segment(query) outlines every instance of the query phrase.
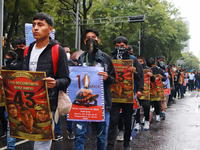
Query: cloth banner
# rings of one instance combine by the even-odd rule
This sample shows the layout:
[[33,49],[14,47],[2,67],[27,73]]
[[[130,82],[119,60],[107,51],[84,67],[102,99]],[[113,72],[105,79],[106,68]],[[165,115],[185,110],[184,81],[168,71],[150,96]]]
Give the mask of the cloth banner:
[[36,141],[45,141],[54,139],[54,133],[53,129],[51,112],[50,107],[47,88],[44,80],[42,79],[46,76],[45,72],[18,71],[2,70],[1,75],[3,78],[3,84],[5,92],[6,100],[6,109],[8,113],[9,122],[10,128],[10,136],[13,137],[31,140]]
[[103,78],[103,77],[97,74],[99,71],[103,71],[103,67],[79,67],[75,66],[77,67],[69,67],[70,73],[71,83],[68,88],[68,93],[69,97],[72,102],[72,107],[70,113],[68,114],[68,118],[69,120],[78,121],[99,122],[105,121],[104,95]]

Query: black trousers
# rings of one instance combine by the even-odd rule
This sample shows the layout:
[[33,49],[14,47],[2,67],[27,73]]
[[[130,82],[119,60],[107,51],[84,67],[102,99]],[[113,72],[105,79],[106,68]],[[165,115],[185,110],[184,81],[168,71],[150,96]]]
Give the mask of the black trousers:
[[[149,121],[149,117],[150,107],[150,101],[148,100],[139,100],[141,106],[142,104],[144,112],[145,120],[145,121]],[[138,109],[136,115],[136,123],[140,123],[140,109]]]
[[120,110],[122,107],[122,113],[124,121],[125,128],[124,137],[124,145],[126,148],[129,144],[131,133],[132,118],[133,110],[133,104],[121,103],[112,103],[112,107],[110,111],[110,120],[108,132],[107,139],[108,144],[107,149],[108,150],[113,149],[115,144],[116,136],[117,132],[117,128],[120,115]]
[[151,101],[151,105],[153,106],[155,110],[155,114],[158,115],[160,114],[160,108],[159,101]]
[[2,123],[3,132],[6,132],[7,130],[7,123],[4,112],[5,112],[5,107],[3,106],[1,107],[0,108],[0,119]]

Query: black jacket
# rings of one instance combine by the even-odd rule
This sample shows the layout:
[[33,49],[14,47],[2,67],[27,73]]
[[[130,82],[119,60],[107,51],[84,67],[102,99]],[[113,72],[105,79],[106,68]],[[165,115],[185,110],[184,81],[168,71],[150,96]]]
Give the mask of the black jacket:
[[[112,104],[111,100],[110,87],[114,82],[115,80],[115,72],[112,62],[110,58],[107,54],[103,52],[99,49],[98,48],[97,55],[96,54],[95,59],[96,63],[100,63],[102,68],[103,66],[104,68],[104,72],[107,72],[108,73],[108,77],[107,80],[104,80],[104,91],[105,105],[105,109],[108,110],[111,108]],[[86,57],[87,51],[85,51],[79,58],[78,62],[78,66],[86,66]]]
[[[57,107],[58,95],[59,90],[64,90],[62,91],[66,92],[66,89],[69,85],[71,81],[70,77],[69,79],[69,74],[67,58],[65,50],[60,46],[59,47],[59,58],[57,64],[57,72],[55,76],[54,74],[52,58],[52,46],[53,46],[58,43],[57,42],[52,40],[51,37],[49,43],[47,46],[40,55],[38,59],[36,72],[37,71],[42,71],[46,72],[46,76],[54,78],[56,81],[56,87],[48,89],[49,98],[51,111],[55,111]],[[29,68],[30,54],[35,43],[36,42],[34,42],[30,44],[30,46],[28,52],[24,58],[23,65],[23,70],[27,70],[28,72]]]
[[155,74],[159,74],[163,76],[162,81],[166,81],[167,79],[167,78],[163,71],[160,67],[156,66],[151,68],[153,72],[154,76]]

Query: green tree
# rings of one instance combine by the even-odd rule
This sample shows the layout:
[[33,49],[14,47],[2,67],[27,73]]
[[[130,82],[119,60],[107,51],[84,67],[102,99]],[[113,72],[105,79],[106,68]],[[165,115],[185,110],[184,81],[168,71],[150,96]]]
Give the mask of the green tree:
[[188,53],[183,53],[182,56],[184,59],[184,68],[188,71],[195,69],[195,70],[199,70],[199,63],[200,63],[198,58],[194,55],[192,54],[194,53],[190,52]]

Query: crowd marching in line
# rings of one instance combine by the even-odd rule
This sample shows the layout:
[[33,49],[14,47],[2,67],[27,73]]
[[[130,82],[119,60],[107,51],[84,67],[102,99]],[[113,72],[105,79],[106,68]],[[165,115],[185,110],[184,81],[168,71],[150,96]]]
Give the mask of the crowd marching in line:
[[[132,139],[132,130],[138,131],[142,128],[145,130],[149,130],[151,126],[151,121],[150,112],[154,109],[155,119],[156,121],[160,121],[165,118],[167,106],[169,106],[176,102],[175,99],[182,99],[186,93],[186,90],[200,90],[200,71],[192,70],[188,73],[185,69],[172,65],[164,65],[165,60],[163,56],[157,56],[157,60],[150,58],[146,59],[142,56],[133,56],[133,51],[132,47],[128,45],[128,38],[119,35],[114,41],[112,56],[109,56],[98,48],[98,43],[100,42],[98,30],[94,29],[95,28],[86,29],[84,42],[88,49],[80,56],[78,60],[70,60],[70,49],[67,45],[59,46],[59,57],[57,75],[55,76],[52,69],[51,50],[52,48],[57,42],[51,39],[49,35],[53,28],[54,20],[50,15],[43,13],[38,13],[33,19],[33,29],[32,27],[33,36],[37,40],[30,44],[28,52],[26,56],[22,55],[26,47],[25,38],[21,37],[17,38],[14,43],[15,50],[10,50],[5,53],[4,64],[1,69],[4,70],[16,70],[39,71],[45,71],[47,76],[44,80],[46,80],[48,89],[51,112],[53,116],[57,107],[58,93],[59,89],[65,91],[70,84],[71,80],[69,77],[69,73],[68,66],[100,66],[104,68],[104,71],[98,72],[99,75],[103,76],[104,84],[105,116],[105,122],[92,122],[96,128],[97,148],[99,150],[113,150],[115,146],[115,141],[123,141],[123,150],[131,150],[130,142]],[[128,69],[134,76],[134,92],[140,105],[140,109],[133,110],[133,103],[120,103],[111,101],[112,92],[109,86],[114,85],[115,88],[119,87],[115,81],[116,74],[111,59],[129,59],[133,60],[133,66]],[[140,99],[145,88],[144,75],[143,69],[149,69],[147,74],[152,84],[157,81],[154,75],[159,75],[158,78],[164,82],[169,78],[171,93],[164,98],[166,99],[152,101],[148,99]],[[68,135],[68,139],[75,140],[75,150],[84,150],[87,128],[89,122],[85,121],[68,121],[66,116],[66,127]],[[15,149],[16,138],[10,137],[9,132],[8,114],[13,114],[16,120],[20,119],[17,114],[16,108],[19,107],[10,103],[6,112],[5,107],[0,107],[0,118],[3,128],[1,138],[7,136],[7,149],[11,150]],[[42,150],[40,149],[50,150],[52,142],[52,140],[48,141],[35,141],[33,148],[35,150]],[[55,142],[64,138],[61,131],[61,120],[59,119],[58,123],[54,124]],[[133,84],[126,80],[123,83],[125,88]],[[115,96],[121,97],[123,93],[115,93]],[[39,105],[37,107],[38,111],[42,109],[43,106]],[[90,48],[92,44],[93,49]],[[144,115],[141,114],[142,110]]]

